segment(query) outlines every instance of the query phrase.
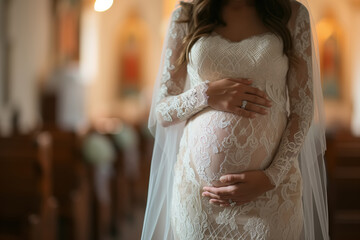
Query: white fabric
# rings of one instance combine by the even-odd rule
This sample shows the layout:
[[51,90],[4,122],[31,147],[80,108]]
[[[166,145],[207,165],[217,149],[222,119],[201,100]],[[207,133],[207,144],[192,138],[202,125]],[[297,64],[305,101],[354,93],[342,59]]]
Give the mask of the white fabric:
[[57,122],[62,129],[70,131],[77,131],[85,127],[88,122],[86,114],[85,98],[85,86],[82,84],[81,79],[79,68],[76,63],[69,62],[68,64],[54,72],[54,74],[49,84],[49,88],[55,91],[58,98],[57,109]]
[[[287,82],[288,58],[282,54],[282,41],[272,33],[258,35],[239,42],[231,42],[214,33],[197,41],[191,52],[191,60],[187,67],[177,72],[172,71],[181,47],[181,42],[187,31],[185,24],[175,23],[181,13],[180,7],[174,11],[164,48],[162,63],[157,81],[155,85],[152,109],[149,120],[149,127],[155,137],[155,142],[151,172],[147,208],[144,223],[142,239],[299,239],[302,232],[302,239],[328,239],[327,210],[323,158],[325,147],[320,79],[316,50],[312,37],[308,11],[301,5],[295,13],[297,17],[289,25],[294,41],[296,53],[300,61],[296,68],[291,66]],[[207,106],[206,80],[211,81],[227,77],[236,78],[240,76],[254,79],[253,85],[266,92],[274,103],[268,116],[259,116],[254,119],[247,119],[228,113],[216,111]],[[254,201],[245,205],[226,209],[210,205],[201,195],[201,187],[215,183],[225,173],[234,173],[262,168],[275,185],[275,189],[266,193]]]

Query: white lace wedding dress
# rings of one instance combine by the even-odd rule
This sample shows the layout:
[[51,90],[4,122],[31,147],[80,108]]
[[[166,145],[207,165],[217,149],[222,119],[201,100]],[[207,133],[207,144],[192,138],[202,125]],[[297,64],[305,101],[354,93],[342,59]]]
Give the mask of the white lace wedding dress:
[[[289,25],[293,38],[295,53],[298,59],[297,66],[293,65],[289,68],[288,58],[283,53],[283,44],[281,39],[272,33],[266,33],[248,38],[238,42],[232,42],[215,33],[200,38],[192,48],[188,67],[174,73],[174,64],[179,55],[186,32],[186,24],[176,22],[181,15],[181,7],[174,11],[166,50],[160,97],[156,109],[159,121],[165,126],[183,121],[187,121],[181,141],[175,172],[171,210],[171,223],[175,239],[184,240],[215,239],[269,239],[284,240],[299,239],[303,223],[301,194],[302,184],[297,157],[312,119],[313,106],[312,91],[310,22],[306,8],[299,4],[294,12],[295,16]],[[207,82],[225,78],[253,78],[253,85],[267,93],[273,103],[266,116],[259,115],[254,119],[244,118],[230,113],[218,111],[207,106]],[[216,183],[221,176],[228,173],[237,173],[259,169],[263,170],[277,188],[264,194],[252,202],[239,206],[225,208],[210,204],[207,199],[201,196],[202,188]],[[190,89],[184,92],[186,77],[190,82]]]

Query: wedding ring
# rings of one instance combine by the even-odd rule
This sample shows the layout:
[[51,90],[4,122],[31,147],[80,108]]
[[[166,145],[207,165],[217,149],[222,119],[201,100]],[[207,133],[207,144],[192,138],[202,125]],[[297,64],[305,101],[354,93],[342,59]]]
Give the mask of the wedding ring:
[[229,200],[230,207],[231,205],[232,207],[236,205],[236,202],[235,202],[230,199]]
[[244,109],[245,109],[246,105],[247,105],[247,101],[245,100],[243,100],[242,103],[241,108]]

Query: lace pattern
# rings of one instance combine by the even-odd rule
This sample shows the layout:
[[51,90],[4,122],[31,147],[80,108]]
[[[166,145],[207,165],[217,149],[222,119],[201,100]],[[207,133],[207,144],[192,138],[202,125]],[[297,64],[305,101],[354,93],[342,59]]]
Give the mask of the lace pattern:
[[[174,72],[174,63],[178,57],[182,46],[181,39],[185,36],[186,26],[175,21],[181,16],[181,8],[177,9],[173,14],[165,55],[161,85],[161,91],[156,109],[158,119],[165,127],[183,121],[187,121],[181,141],[175,169],[174,184],[171,205],[171,225],[175,239],[183,240],[214,239],[287,239],[292,240],[299,239],[303,222],[301,196],[302,184],[297,158],[312,119],[313,106],[312,93],[311,55],[309,17],[305,7],[299,6],[295,14],[295,21],[290,24],[296,52],[300,62],[295,66],[289,66],[287,57],[282,54],[283,45],[281,40],[273,34],[265,34],[236,43],[230,42],[216,35],[212,35],[200,38],[193,46],[190,56],[191,60],[187,67]],[[268,115],[249,119],[229,113],[217,111],[207,107],[207,82],[203,80],[213,81],[226,77],[234,78],[245,77],[254,79],[253,85],[266,92],[274,103]],[[263,169],[276,188],[266,193],[249,203],[231,208],[223,208],[212,205],[201,195],[203,186],[211,184],[216,185],[220,176],[229,173],[235,173],[256,169]],[[184,91],[185,81],[188,76],[190,83],[190,90]],[[290,102],[290,115],[286,110],[286,101]]]
[[159,115],[159,118],[164,126],[167,123],[176,123],[178,119],[178,121],[182,121],[187,119],[207,106],[208,97],[206,94],[208,87],[207,82],[200,84],[197,86],[178,96],[174,97],[170,97],[164,100],[159,102],[156,110]]
[[264,171],[276,187],[284,180],[290,169],[296,161],[307,132],[311,123],[314,110],[313,109],[312,66],[310,20],[309,15],[305,7],[300,7],[297,19],[295,25],[295,30],[293,34],[294,49],[299,62],[296,66],[291,66],[289,70],[288,86],[290,98],[290,114],[287,127],[283,135],[278,152],[269,168]]
[[164,63],[161,82],[160,91],[157,101],[157,105],[156,109],[158,121],[162,123],[163,126],[168,126],[186,120],[193,115],[208,106],[207,102],[208,96],[205,94],[208,88],[207,81],[202,82],[185,92],[183,92],[186,79],[186,68],[181,69],[177,72],[174,71],[175,69],[174,63],[179,57],[182,47],[182,39],[185,35],[186,28],[185,25],[176,22],[180,16],[180,9],[178,9],[172,14],[171,24],[168,35],[168,45],[165,50]]

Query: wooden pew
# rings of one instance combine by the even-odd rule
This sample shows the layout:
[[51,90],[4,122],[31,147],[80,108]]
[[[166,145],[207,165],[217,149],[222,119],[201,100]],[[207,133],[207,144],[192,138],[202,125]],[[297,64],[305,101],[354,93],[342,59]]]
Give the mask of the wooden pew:
[[90,211],[91,205],[90,203],[91,199],[90,184],[86,167],[81,154],[80,140],[75,133],[62,131],[51,131],[53,139],[53,158],[52,175],[54,194],[59,204],[59,239],[74,240],[89,240],[91,216]]
[[[117,235],[121,238],[129,238],[138,239],[141,235],[143,212],[145,212],[146,199],[148,182],[152,148],[152,138],[145,134],[148,132],[143,132],[140,126],[126,126],[130,129],[124,130],[130,132],[123,132],[125,139],[129,137],[135,142],[124,144],[121,143],[117,137],[123,138],[119,135],[110,135],[108,136],[112,141],[117,152],[117,157],[114,166],[115,176],[112,182],[112,213],[113,211],[112,221],[117,230]],[[138,165],[137,173],[133,172],[136,168],[130,169],[125,165],[136,159],[126,159],[126,151],[129,151],[132,146],[138,153]],[[131,136],[131,134],[135,134],[137,136]],[[130,173],[126,170],[131,171]]]
[[19,239],[24,240],[28,239],[35,240],[51,240],[55,239],[56,231],[56,211],[57,205],[55,200],[52,196],[51,175],[51,159],[50,155],[51,147],[51,136],[47,133],[42,133],[26,136],[20,135],[4,138],[0,138],[0,239]]
[[329,205],[330,231],[332,239],[336,240],[340,240],[344,239],[351,240],[359,239],[360,233],[360,138],[352,136],[349,132],[339,132],[333,135],[329,135],[327,139],[327,143],[328,149],[326,155],[328,167],[328,187]]

